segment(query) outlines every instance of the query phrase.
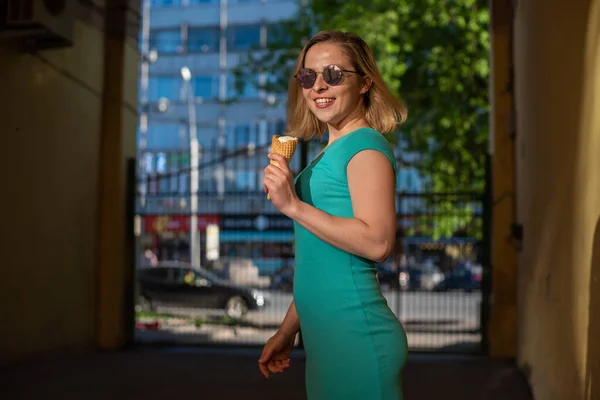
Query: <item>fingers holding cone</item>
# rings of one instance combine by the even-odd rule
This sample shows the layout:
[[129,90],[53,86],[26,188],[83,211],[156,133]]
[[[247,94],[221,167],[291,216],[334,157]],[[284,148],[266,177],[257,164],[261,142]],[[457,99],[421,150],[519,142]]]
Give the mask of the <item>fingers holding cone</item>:
[[[290,136],[286,136],[274,135],[272,138],[272,142],[271,146],[272,148],[271,152],[275,154],[279,154],[284,156],[289,164],[291,161],[296,150],[297,149],[298,139]],[[279,163],[274,160],[270,160],[270,164],[280,167]],[[269,200],[271,199],[270,194],[268,194],[267,199]]]

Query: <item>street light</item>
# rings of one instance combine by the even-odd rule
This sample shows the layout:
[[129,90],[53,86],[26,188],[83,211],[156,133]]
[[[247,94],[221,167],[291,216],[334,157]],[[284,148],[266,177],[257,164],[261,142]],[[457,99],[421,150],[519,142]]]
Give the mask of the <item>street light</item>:
[[186,66],[183,66],[181,69],[181,74],[183,79],[188,82],[191,80],[191,73],[190,69]]
[[184,89],[186,93],[188,108],[189,143],[190,151],[190,261],[191,265],[200,265],[200,244],[198,230],[198,187],[199,181],[198,177],[199,159],[199,145],[197,135],[195,97],[191,83],[192,74],[190,70],[187,66],[183,66],[180,71],[184,82]]

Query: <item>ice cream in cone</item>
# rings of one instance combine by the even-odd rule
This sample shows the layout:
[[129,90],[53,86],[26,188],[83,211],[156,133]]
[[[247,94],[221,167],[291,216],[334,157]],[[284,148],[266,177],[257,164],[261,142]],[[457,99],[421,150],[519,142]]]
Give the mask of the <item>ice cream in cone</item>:
[[[296,150],[298,142],[297,138],[289,136],[274,135],[272,138],[272,148],[271,152],[275,154],[279,154],[284,156],[289,164]],[[279,167],[279,163],[275,160],[271,160],[270,163]],[[268,195],[268,199],[270,199],[270,195]]]

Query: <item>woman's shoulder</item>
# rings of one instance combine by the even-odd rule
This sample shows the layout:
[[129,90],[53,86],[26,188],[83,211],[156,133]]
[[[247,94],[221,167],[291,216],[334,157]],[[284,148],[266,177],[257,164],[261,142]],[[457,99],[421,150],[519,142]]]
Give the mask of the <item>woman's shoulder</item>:
[[360,152],[366,150],[373,150],[378,151],[387,157],[391,162],[395,170],[396,165],[393,147],[385,136],[377,130],[370,128],[361,128],[349,134],[346,139],[340,147],[342,155],[341,159],[345,167],[353,157]]
[[372,128],[360,128],[355,131],[348,134],[347,139],[344,143],[344,147],[351,149],[360,149],[362,146],[367,148],[372,147],[387,151],[392,151],[392,146],[387,138],[380,132]]

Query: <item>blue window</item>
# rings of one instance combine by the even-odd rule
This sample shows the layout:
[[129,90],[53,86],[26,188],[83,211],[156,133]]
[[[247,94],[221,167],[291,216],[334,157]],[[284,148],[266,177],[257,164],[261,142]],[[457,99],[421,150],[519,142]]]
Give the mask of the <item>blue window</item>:
[[217,126],[205,127],[202,126],[197,128],[197,133],[198,141],[200,145],[204,150],[202,154],[202,158],[209,158],[211,155],[211,151],[216,148],[217,141],[219,132]]
[[237,51],[248,50],[260,47],[260,33],[261,27],[258,25],[254,26],[239,26],[229,27],[227,31],[227,35],[228,51]]
[[151,77],[148,83],[148,97],[149,101],[156,101],[163,97],[172,100],[180,99],[181,78],[169,77]]
[[215,99],[219,97],[219,76],[194,76],[192,79],[192,84],[194,91],[195,97],[201,97],[204,99]]
[[274,135],[284,135],[286,126],[286,124],[284,120],[276,120],[272,121],[269,121],[267,126],[268,132],[268,136],[269,138],[273,136]]
[[244,76],[241,81],[242,89],[241,93],[238,93],[238,87],[236,87],[236,78],[232,75],[227,75],[227,98],[233,98],[254,99],[259,97],[259,84],[257,76]]
[[256,171],[250,171],[236,170],[235,187],[236,190],[249,191],[255,191],[257,188],[257,175]]
[[162,30],[160,31],[152,31],[150,34],[150,39],[149,46],[151,50],[156,49],[158,53],[176,53],[180,51],[181,47],[181,37],[180,30]]
[[188,52],[217,52],[219,49],[219,28],[191,28],[188,33]]
[[228,148],[234,150],[248,145],[249,144],[256,144],[258,136],[259,130],[259,123],[239,123],[227,126],[227,136],[226,143]]
[[188,145],[184,142],[186,138],[184,126],[175,124],[150,124],[146,133],[147,139],[147,148],[150,149],[164,150],[173,149],[179,149]]
[[180,5],[182,4],[182,0],[151,0],[151,5],[154,6],[169,6]]

